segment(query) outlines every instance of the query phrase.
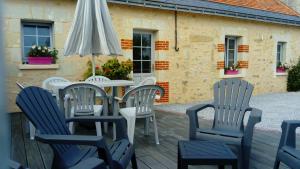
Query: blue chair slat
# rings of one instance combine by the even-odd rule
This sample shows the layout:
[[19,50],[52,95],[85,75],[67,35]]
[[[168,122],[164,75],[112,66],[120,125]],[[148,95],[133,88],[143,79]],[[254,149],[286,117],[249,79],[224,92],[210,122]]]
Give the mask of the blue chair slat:
[[[37,129],[37,140],[50,144],[51,147],[54,152],[54,157],[52,165],[52,168],[58,169],[73,168],[77,168],[84,165],[86,169],[95,168],[103,169],[103,164],[101,159],[90,159],[97,155],[103,159],[110,168],[120,168],[125,169],[131,160],[133,163],[132,165],[134,169],[137,168],[134,149],[132,145],[129,142],[126,134],[120,134],[123,139],[119,137],[117,142],[113,143],[113,153],[109,152],[106,144],[102,137],[90,136],[74,136],[70,141],[70,132],[67,127],[65,118],[62,112],[61,112],[51,94],[47,91],[38,87],[27,87],[20,92],[17,97],[16,103],[32,123]],[[110,121],[116,122],[119,125],[124,125],[124,119],[111,117],[111,119],[98,117],[100,118],[88,119],[83,119],[83,121],[89,120],[93,122]],[[95,147],[81,148],[77,146],[81,144],[86,145],[90,144]],[[74,121],[80,121],[80,118],[74,118]],[[121,128],[127,128],[125,126],[121,126]],[[66,121],[73,121],[71,119]],[[121,129],[118,131],[125,131]],[[83,162],[86,164],[79,164]],[[100,141],[96,140],[100,138]]]

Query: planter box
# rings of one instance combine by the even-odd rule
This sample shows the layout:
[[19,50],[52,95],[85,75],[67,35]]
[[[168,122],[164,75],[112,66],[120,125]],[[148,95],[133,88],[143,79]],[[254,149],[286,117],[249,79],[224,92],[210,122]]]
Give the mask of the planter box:
[[278,73],[285,73],[286,72],[285,68],[277,68],[276,71]]
[[225,75],[236,75],[240,72],[238,70],[225,70]]
[[53,60],[53,58],[51,57],[28,57],[28,62],[29,64],[38,65],[52,64]]

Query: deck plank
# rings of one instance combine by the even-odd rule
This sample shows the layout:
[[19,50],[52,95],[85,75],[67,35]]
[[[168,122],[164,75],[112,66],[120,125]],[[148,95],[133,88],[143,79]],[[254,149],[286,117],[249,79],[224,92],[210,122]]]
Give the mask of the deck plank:
[[[177,146],[178,140],[184,139],[188,139],[188,119],[185,115],[181,115],[168,113],[157,113],[157,117],[159,132],[160,145],[156,145],[154,139],[153,127],[150,125],[150,136],[144,136],[143,129],[143,121],[138,120],[136,125],[135,138],[137,162],[140,169],[172,169],[177,168]],[[25,125],[25,119],[22,120],[22,116],[18,114],[14,114],[11,121],[12,133],[11,137],[12,141],[11,151],[12,149],[12,158],[32,168],[50,169],[53,156],[53,154],[49,146],[44,144],[29,140],[28,134],[25,130],[24,123]],[[253,136],[252,153],[250,159],[250,169],[272,169],[274,162],[278,144],[280,138],[281,132],[271,131],[264,131],[260,129],[256,129]],[[96,132],[89,129],[81,129],[79,128],[77,132],[80,134],[92,134]],[[218,167],[212,166],[191,166],[190,169],[215,169]],[[212,122],[207,120],[201,120],[200,126],[208,128],[207,127],[211,126]],[[287,169],[287,167],[281,164],[281,169]]]
[[21,122],[21,114],[15,113],[16,114],[11,114],[10,118],[11,124],[11,159],[12,159],[19,162],[20,163],[27,166],[28,165],[27,160],[26,152],[24,142],[22,129]]
[[28,121],[24,115],[22,115],[21,118],[21,123],[23,131],[22,130],[23,134],[24,143],[26,151],[26,155],[28,162],[28,167],[31,169],[45,169],[44,161],[43,161],[38,145],[39,144],[35,141],[33,141],[29,139],[29,134],[27,129],[28,127]]

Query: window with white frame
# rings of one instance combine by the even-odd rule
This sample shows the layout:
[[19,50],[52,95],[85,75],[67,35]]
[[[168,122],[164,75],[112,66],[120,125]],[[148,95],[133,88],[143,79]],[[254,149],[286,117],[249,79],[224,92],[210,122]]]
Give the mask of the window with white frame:
[[226,36],[225,41],[225,67],[230,67],[237,64],[237,37]]
[[146,73],[151,73],[152,57],[152,52],[153,48],[152,41],[152,33],[146,32],[134,32],[133,35],[133,73],[137,74]]
[[34,45],[44,46],[52,48],[53,47],[52,40],[52,24],[50,23],[46,23],[26,22],[22,22],[22,61],[23,63],[27,63],[28,51],[29,53],[30,48]]
[[285,56],[286,46],[286,42],[278,42],[277,45],[276,61],[276,63],[277,67],[282,66],[284,63],[285,65]]

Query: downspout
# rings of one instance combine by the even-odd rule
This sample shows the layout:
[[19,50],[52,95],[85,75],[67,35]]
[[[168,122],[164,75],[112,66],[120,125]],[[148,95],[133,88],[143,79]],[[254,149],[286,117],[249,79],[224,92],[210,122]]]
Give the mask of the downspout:
[[177,26],[178,28],[177,22],[178,18],[177,17],[177,12],[175,9],[175,51],[178,52],[179,51],[178,42],[178,37]]

